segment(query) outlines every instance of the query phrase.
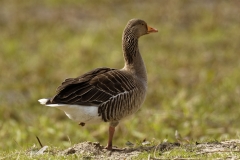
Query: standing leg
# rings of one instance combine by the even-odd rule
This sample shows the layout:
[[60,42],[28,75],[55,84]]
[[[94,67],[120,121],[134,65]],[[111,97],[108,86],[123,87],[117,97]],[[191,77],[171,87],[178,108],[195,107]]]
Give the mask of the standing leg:
[[109,126],[109,136],[108,143],[106,147],[106,149],[111,150],[112,150],[112,141],[115,130],[115,127]]
[[118,124],[120,122],[115,121],[117,122],[110,122],[109,131],[109,137],[107,146],[105,148],[109,150],[112,150],[112,141],[115,130],[115,128]]

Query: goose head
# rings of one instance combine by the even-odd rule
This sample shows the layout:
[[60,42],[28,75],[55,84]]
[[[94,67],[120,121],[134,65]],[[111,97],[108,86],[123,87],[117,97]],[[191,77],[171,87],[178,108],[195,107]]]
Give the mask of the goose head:
[[147,24],[144,20],[138,19],[131,19],[127,24],[124,31],[125,34],[131,34],[135,36],[137,38],[138,38],[144,35],[151,33],[158,32],[158,30],[147,25]]

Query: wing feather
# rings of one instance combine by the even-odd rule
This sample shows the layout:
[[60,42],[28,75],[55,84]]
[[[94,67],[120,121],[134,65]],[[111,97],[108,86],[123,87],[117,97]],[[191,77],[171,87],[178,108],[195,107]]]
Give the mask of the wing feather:
[[[64,81],[57,89],[57,93],[47,104],[68,104],[89,105],[93,105],[97,106],[108,101],[112,98],[116,97],[116,95],[132,90],[134,87],[134,81],[132,76],[122,71],[108,68],[98,68],[76,78],[69,78]],[[132,83],[133,84],[129,84],[129,82]]]

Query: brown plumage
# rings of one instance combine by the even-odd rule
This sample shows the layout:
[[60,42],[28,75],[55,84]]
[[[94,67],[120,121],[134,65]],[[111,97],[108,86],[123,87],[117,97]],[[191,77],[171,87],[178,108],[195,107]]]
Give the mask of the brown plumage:
[[57,93],[53,98],[47,99],[40,99],[39,102],[44,105],[58,108],[64,111],[68,117],[79,122],[83,126],[87,123],[101,121],[110,122],[109,133],[109,139],[107,149],[112,150],[112,139],[115,128],[121,119],[132,114],[138,110],[145,99],[147,88],[147,78],[146,69],[138,48],[138,38],[143,35],[153,32],[157,32],[157,30],[148,26],[143,20],[135,19],[129,21],[124,30],[122,38],[122,45],[125,62],[125,66],[121,69],[99,68],[95,69],[76,78],[67,78],[57,89]]

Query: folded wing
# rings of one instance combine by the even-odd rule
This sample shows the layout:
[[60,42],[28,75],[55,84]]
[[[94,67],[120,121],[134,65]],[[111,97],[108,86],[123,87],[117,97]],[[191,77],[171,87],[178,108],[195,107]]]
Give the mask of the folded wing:
[[57,94],[51,99],[46,104],[71,104],[89,106],[98,106],[103,103],[107,102],[111,98],[113,98],[119,94],[129,92],[136,86],[132,85],[134,84],[132,76],[129,75],[122,71],[108,68],[98,68],[83,75],[76,78],[69,78],[64,81],[57,89]]

